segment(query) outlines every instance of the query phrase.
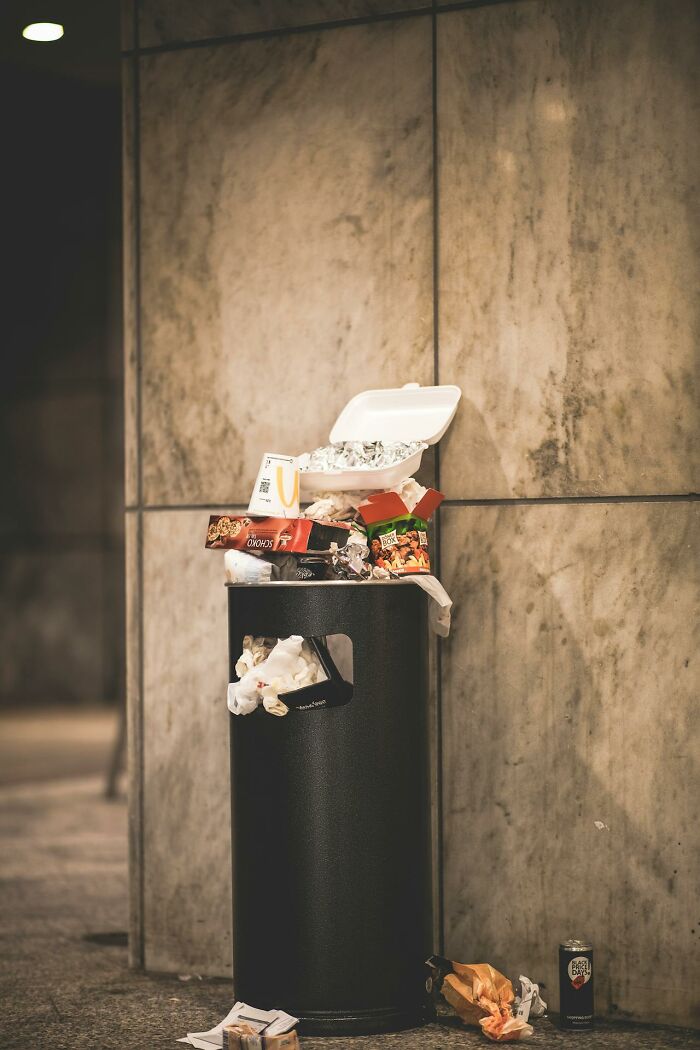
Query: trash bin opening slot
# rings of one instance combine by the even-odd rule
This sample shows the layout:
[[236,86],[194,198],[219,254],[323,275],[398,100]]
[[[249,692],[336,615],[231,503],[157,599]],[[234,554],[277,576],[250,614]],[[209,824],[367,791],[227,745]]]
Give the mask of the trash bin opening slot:
[[249,714],[261,705],[267,713],[278,715],[345,705],[353,698],[353,642],[346,633],[304,637],[297,635],[281,638],[246,635],[241,640],[241,654],[235,665],[235,674],[229,686],[228,705],[233,714]]

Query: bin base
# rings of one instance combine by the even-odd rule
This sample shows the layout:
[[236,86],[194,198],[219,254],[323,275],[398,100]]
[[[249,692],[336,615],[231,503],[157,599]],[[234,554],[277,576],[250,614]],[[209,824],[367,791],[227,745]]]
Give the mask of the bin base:
[[350,1012],[302,1012],[298,1014],[299,1020],[298,1031],[300,1035],[321,1036],[367,1035],[394,1032],[420,1027],[433,1019],[435,1014],[433,1007],[422,1004],[417,1007],[403,1010],[385,1009]]

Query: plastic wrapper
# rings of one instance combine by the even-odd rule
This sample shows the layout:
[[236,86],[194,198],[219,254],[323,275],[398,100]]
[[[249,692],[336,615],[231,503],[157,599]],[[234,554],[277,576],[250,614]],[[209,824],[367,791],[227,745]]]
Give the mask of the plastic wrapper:
[[[331,556],[328,551],[320,554],[308,555],[273,553],[264,555],[261,557],[272,565],[272,579],[278,581],[299,581],[324,579],[332,576],[331,567]],[[331,546],[336,547],[336,543]]]
[[[398,492],[391,490],[373,494],[360,504],[358,511],[367,528],[371,562],[375,565],[393,571],[400,575],[408,575],[414,573],[430,573],[427,521],[445,497],[434,489],[427,489],[411,510]],[[418,491],[411,489],[411,502]]]
[[463,964],[452,962],[453,972],[445,975],[442,985],[442,996],[455,1010],[464,1023],[480,1026],[487,1037],[496,1042],[514,1042],[529,1038],[533,1033],[532,1027],[523,1020],[513,1016],[511,1005],[515,999],[511,981],[489,964]]
[[302,471],[324,472],[340,472],[348,470],[379,469],[393,466],[409,458],[416,453],[428,447],[425,442],[348,441],[335,443],[318,448],[312,452],[299,457],[299,466]]
[[271,563],[255,556],[239,550],[230,549],[225,551],[224,560],[226,582],[233,584],[239,583],[252,584],[269,582],[273,577],[273,567]]

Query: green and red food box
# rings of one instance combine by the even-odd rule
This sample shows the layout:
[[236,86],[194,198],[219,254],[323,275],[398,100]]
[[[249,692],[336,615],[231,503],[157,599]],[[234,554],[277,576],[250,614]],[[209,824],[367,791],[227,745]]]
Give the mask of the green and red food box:
[[358,510],[367,528],[371,562],[375,565],[401,575],[431,572],[428,544],[428,520],[444,498],[444,494],[429,488],[411,512],[399,495],[390,491],[373,494],[359,505]]

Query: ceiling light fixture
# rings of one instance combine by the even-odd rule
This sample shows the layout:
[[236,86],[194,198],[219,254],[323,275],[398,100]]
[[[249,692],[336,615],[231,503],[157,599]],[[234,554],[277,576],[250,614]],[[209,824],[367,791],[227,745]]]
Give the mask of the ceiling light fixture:
[[38,22],[27,25],[22,31],[22,36],[26,39],[39,42],[47,42],[57,40],[64,36],[64,29],[62,25],[50,22]]

